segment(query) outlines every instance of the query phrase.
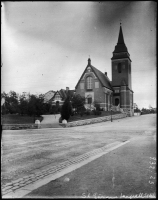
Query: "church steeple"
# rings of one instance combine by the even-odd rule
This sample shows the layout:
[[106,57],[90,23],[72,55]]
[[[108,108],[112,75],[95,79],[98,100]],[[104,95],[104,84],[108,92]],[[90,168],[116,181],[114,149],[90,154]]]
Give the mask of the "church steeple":
[[117,45],[115,46],[115,50],[113,52],[113,57],[111,58],[112,60],[122,58],[129,58],[130,60],[130,53],[129,55],[128,50],[125,44],[123,34],[121,23],[120,22],[120,27],[118,39]]
[[124,44],[123,32],[122,31],[121,22],[120,24],[120,30],[118,40],[118,44]]

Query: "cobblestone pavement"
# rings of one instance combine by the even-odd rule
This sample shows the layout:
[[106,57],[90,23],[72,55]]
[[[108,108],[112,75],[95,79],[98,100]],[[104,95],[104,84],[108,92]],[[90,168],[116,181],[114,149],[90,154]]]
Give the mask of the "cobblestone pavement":
[[[117,142],[123,142],[139,134],[153,134],[153,118],[156,119],[156,115],[151,115],[152,120],[150,120],[144,116],[139,117],[139,127],[135,125],[134,128],[130,126],[133,121],[138,121],[137,117],[122,119],[113,121],[113,123],[108,122],[92,125],[94,126],[89,125],[78,128],[78,127],[66,129],[53,129],[31,130],[3,131],[2,134],[1,150],[2,154],[1,177],[2,193],[4,195],[8,193],[16,190],[39,180],[49,175],[57,172],[67,167],[73,163],[82,161],[82,159],[87,159],[91,154],[94,149],[98,154],[99,149],[107,148],[107,145]],[[146,128],[148,125],[148,129]]]
[[[24,177],[11,182],[4,185],[2,185],[2,194],[5,195],[9,193],[24,187],[25,186],[33,183],[41,179],[42,179],[47,176],[52,175],[59,172],[60,171],[70,166],[71,165],[75,165],[73,164],[79,163],[102,152],[105,152],[118,147],[123,144],[119,142],[114,142],[114,143],[107,145],[101,148],[99,148],[89,152],[82,155],[59,164],[59,165],[51,167],[51,168],[45,170],[39,171],[41,172],[36,172],[27,176],[24,176]],[[127,142],[129,141],[125,141],[123,142]]]

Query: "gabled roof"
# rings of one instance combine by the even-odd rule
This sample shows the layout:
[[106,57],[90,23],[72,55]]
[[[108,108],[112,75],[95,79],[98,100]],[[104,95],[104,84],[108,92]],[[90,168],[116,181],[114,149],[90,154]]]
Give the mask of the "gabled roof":
[[[56,91],[53,96],[49,101],[49,102],[52,101],[56,94],[59,93],[60,97],[61,95],[59,91]],[[61,96],[61,98],[62,98],[62,97]]]
[[73,96],[73,95],[75,91],[76,90],[68,90],[68,91],[64,89],[62,89],[60,90],[55,92],[53,96],[49,101],[52,101],[56,94],[58,93],[62,99],[63,100],[65,100],[69,94],[69,96]]
[[92,70],[102,85],[102,86],[107,88],[111,90],[113,90],[112,86],[108,77],[103,73],[99,70],[93,66],[91,65],[91,61],[92,60],[88,59],[88,64],[80,78],[75,88],[77,88],[78,85],[81,79],[85,73],[88,67],[91,67]]
[[108,77],[103,73],[99,70],[93,66],[91,66],[92,69],[97,77],[100,81],[102,85],[103,86],[110,89],[111,90],[113,90],[112,86]]
[[44,94],[45,96],[46,94],[51,92],[54,93],[56,92],[52,90],[49,91]]

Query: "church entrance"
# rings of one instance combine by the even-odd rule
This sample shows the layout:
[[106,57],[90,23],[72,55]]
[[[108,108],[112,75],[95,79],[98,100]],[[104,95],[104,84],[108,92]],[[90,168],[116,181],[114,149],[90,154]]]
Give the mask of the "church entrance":
[[119,99],[117,97],[115,100],[115,106],[118,106],[119,104]]
[[92,104],[92,98],[90,96],[88,99],[88,104]]

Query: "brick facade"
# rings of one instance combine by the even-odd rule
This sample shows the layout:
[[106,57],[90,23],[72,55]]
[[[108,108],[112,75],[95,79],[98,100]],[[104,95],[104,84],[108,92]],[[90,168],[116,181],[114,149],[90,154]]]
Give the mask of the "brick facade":
[[[120,30],[119,35],[118,42],[113,53],[113,57],[111,58],[112,62],[111,61],[112,75],[112,80],[111,82],[107,76],[107,73],[104,74],[97,69],[91,65],[91,61],[92,60],[88,59],[88,64],[86,68],[76,86],[76,94],[79,94],[87,99],[85,103],[92,103],[96,102],[100,104],[100,106],[106,110],[110,110],[112,105],[118,106],[118,105],[123,109],[127,109],[129,113],[133,113],[133,98],[131,70],[131,62],[130,55],[124,42],[122,28],[120,25]],[[92,77],[89,80],[88,77]],[[92,80],[89,82],[87,81]]]

